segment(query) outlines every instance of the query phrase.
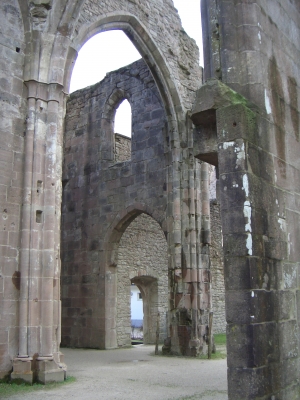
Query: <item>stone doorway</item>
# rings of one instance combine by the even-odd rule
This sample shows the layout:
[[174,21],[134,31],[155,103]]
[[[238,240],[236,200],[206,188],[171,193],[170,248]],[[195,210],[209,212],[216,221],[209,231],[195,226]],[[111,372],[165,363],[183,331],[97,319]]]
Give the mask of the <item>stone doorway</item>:
[[143,340],[144,344],[151,344],[155,342],[156,328],[156,324],[158,316],[158,288],[157,279],[149,276],[138,276],[130,280],[132,284],[133,283],[139,288],[143,305],[143,326],[142,324],[143,332]]
[[168,302],[168,272],[167,243],[160,225],[149,215],[142,213],[133,220],[124,232],[119,243],[117,267],[117,296],[116,315],[117,337],[117,346],[122,347],[131,345],[131,318],[130,307],[131,283],[133,283],[139,288],[143,301],[143,335],[145,344],[155,343],[156,328],[158,312],[159,312],[160,338],[161,342],[167,335],[167,330],[166,321]]

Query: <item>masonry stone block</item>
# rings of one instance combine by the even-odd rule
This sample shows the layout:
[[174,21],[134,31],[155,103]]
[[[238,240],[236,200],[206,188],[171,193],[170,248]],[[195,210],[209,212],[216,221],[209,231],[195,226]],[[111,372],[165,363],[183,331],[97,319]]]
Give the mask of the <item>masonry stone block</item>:
[[251,263],[254,261],[255,262],[253,258],[249,259],[248,257],[231,257],[226,255],[224,256],[225,280],[225,286],[227,290],[234,290],[251,289],[251,275],[250,271],[251,267]]
[[229,398],[243,399],[244,397],[249,398],[258,398],[264,396],[267,392],[267,396],[272,393],[272,387],[278,386],[275,378],[273,383],[272,375],[275,373],[270,371],[272,367],[264,367],[258,368],[228,368],[228,375],[229,389],[228,394]]
[[[252,312],[251,295],[251,291],[227,291],[225,295],[226,297],[226,319],[228,324],[249,324],[252,319]],[[242,314],[241,312],[242,308],[244,310]]]
[[32,361],[33,360],[14,360],[14,369],[11,375],[11,380],[14,381],[24,381],[27,383],[32,384],[33,382]]

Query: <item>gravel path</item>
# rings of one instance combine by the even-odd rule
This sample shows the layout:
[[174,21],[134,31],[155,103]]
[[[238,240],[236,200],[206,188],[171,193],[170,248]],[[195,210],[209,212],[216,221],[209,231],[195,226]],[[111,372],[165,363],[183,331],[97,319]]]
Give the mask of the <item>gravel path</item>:
[[[227,382],[226,359],[220,360],[204,360],[173,357],[153,356],[154,346],[140,345],[129,349],[120,349],[107,351],[76,349],[62,349],[68,368],[68,375],[76,377],[76,382],[61,386],[50,391],[44,390],[27,394],[22,394],[22,400],[48,399],[101,400],[192,400],[200,399],[211,400],[227,400]],[[13,396],[9,399],[20,399],[20,396]]]

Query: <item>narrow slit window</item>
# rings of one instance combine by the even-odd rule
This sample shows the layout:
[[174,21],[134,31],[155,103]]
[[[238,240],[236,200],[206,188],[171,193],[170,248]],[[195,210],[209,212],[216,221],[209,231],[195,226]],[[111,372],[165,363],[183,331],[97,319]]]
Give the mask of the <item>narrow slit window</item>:
[[36,213],[36,222],[38,223],[42,223],[42,212],[41,210],[37,210]]
[[38,180],[37,183],[37,193],[41,193],[42,191],[42,186],[43,182],[40,180]]

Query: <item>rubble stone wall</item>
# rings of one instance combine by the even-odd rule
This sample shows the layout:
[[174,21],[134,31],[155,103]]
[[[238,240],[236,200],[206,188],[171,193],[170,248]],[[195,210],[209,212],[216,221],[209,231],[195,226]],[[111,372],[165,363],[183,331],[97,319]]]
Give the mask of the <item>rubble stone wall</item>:
[[117,162],[121,162],[126,161],[131,159],[131,138],[125,136],[120,134],[115,133],[115,161]]
[[209,186],[210,208],[211,239],[210,252],[211,277],[212,285],[212,299],[213,321],[213,333],[226,333],[225,300],[224,264],[223,244],[222,225],[220,207],[217,197],[217,185],[216,168],[212,165],[208,165],[209,177]]
[[210,200],[210,211],[211,233],[210,260],[211,264],[212,294],[213,327],[213,333],[226,333],[225,301],[225,292],[224,271],[223,250],[222,227],[221,223],[220,206],[216,200]]

